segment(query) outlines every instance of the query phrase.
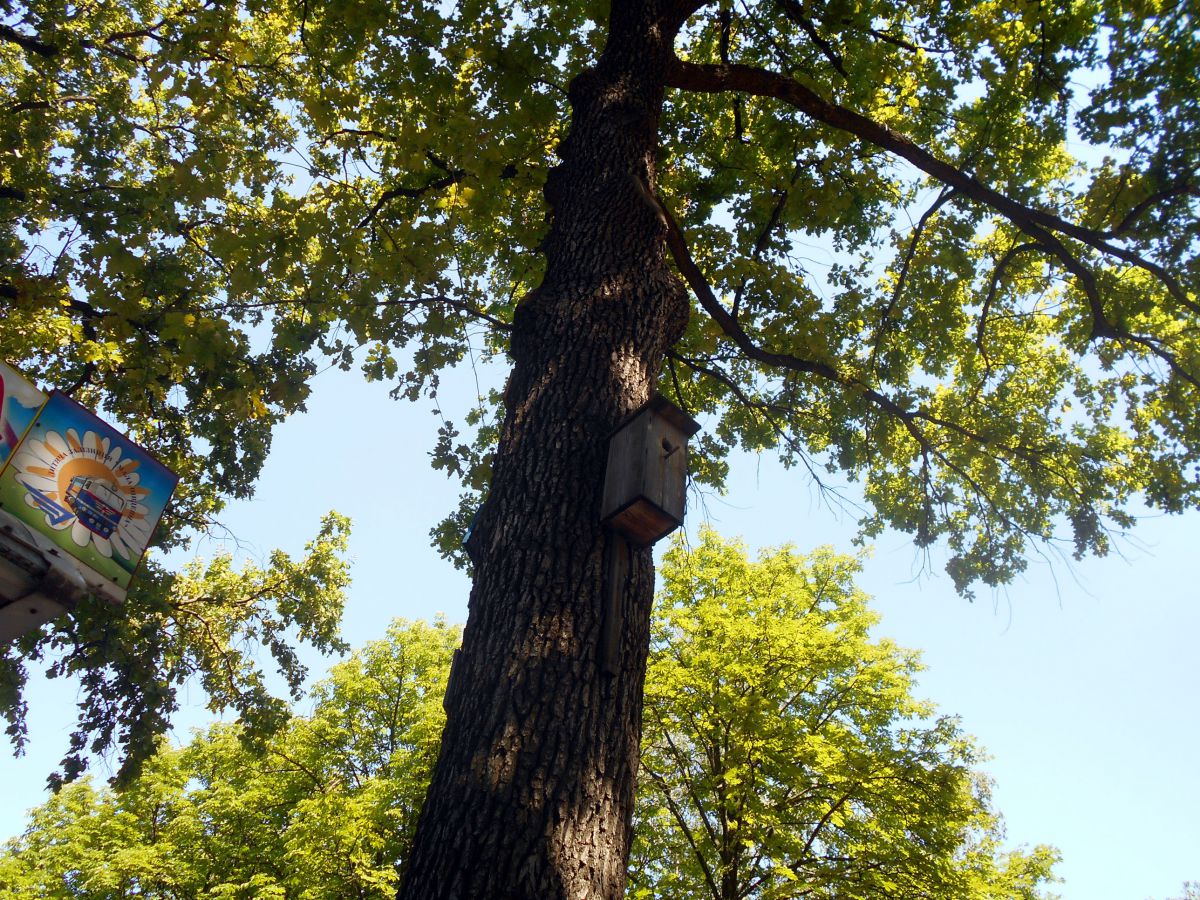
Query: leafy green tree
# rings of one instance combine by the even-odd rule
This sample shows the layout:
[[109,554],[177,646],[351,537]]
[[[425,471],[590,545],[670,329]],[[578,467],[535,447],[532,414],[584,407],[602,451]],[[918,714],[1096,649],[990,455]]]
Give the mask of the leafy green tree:
[[[204,4],[185,0],[6,1],[0,14],[0,253],[6,314],[0,352],[125,423],[185,477],[168,541],[213,518],[224,498],[249,493],[277,422],[300,409],[319,360],[356,361],[406,396],[436,395],[439,372],[474,353],[509,355],[513,369],[503,394],[441,427],[434,460],[486,498],[472,532],[474,587],[442,749],[402,897],[618,897],[623,889],[653,582],[650,551],[633,551],[615,676],[596,662],[609,534],[597,519],[610,429],[659,389],[708,422],[694,465],[700,481],[720,484],[729,448],[770,449],[818,474],[825,466],[863,483],[867,533],[896,526],[924,546],[943,541],[956,585],[997,584],[1019,573],[1030,541],[1063,541],[1078,554],[1108,550],[1110,528],[1130,526],[1135,501],[1174,513],[1197,505],[1198,388],[1197,33],[1187,4],[1085,0],[1070,3],[627,0],[554,4],[393,0]],[[470,499],[438,536],[448,550],[467,517]],[[88,613],[41,638],[97,627]],[[138,702],[163,714],[169,706],[147,689]]]
[[[648,705],[630,896],[676,898],[875,897],[889,895],[996,900],[1037,899],[1057,856],[1051,849],[1002,853],[998,819],[989,807],[986,784],[969,769],[979,754],[949,718],[928,722],[929,708],[911,699],[915,654],[866,639],[874,618],[851,581],[857,563],[824,550],[805,558],[783,550],[750,564],[739,547],[709,533],[693,552],[679,545],[668,554],[648,680]],[[396,622],[387,635],[341,663],[314,690],[314,708],[255,751],[240,727],[217,725],[182,749],[161,751],[123,791],[97,790],[86,780],[66,787],[34,814],[29,827],[0,857],[0,899],[145,897],[166,900],[207,897],[383,898],[392,896],[408,853],[444,719],[441,702],[458,631],[443,624]]]
[[307,671],[292,647],[296,637],[326,651],[345,649],[338,631],[349,573],[344,557],[350,521],[332,512],[322,521],[320,530],[299,561],[276,549],[262,567],[249,562],[238,569],[227,552],[207,562],[196,560],[174,574],[151,562],[144,563],[131,601],[116,608],[102,601],[85,601],[71,618],[4,647],[0,663],[0,710],[8,720],[7,732],[19,751],[26,741],[24,687],[30,662],[43,663],[50,677],[73,677],[80,683],[79,718],[60,768],[48,781],[56,788],[78,776],[87,766],[89,754],[121,748],[116,781],[129,780],[152,752],[178,704],[175,691],[191,678],[205,689],[210,710],[235,709],[251,734],[264,737],[288,721],[288,704],[269,691],[262,667],[248,647],[268,651],[293,698],[298,700]]
[[806,558],[785,547],[750,562],[742,547],[706,530],[693,548],[677,540],[663,561],[664,586],[652,634],[630,895],[635,898],[875,898],[885,896],[954,898],[1036,898],[1058,855],[1047,847],[1007,854],[998,852],[999,820],[989,807],[986,783],[972,769],[980,754],[951,717],[932,718],[932,707],[912,697],[917,655],[868,634],[878,619],[852,581],[859,561],[822,548]]
[[0,898],[87,898],[91,900],[137,896],[167,900],[210,898],[380,898],[392,896],[429,778],[444,717],[440,706],[452,651],[459,640],[459,629],[443,624],[395,622],[385,636],[333,668],[329,678],[314,689],[312,716],[296,718],[266,742],[248,742],[245,726],[216,725],[181,749],[162,749],[123,790],[95,789],[87,779],[66,786],[35,812],[24,836],[9,842],[0,860]]

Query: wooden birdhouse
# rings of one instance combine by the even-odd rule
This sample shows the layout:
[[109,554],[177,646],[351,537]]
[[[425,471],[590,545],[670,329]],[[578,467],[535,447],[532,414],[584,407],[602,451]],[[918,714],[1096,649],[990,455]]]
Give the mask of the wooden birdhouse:
[[619,425],[610,438],[601,516],[602,522],[623,535],[634,546],[651,545],[681,525],[684,518],[687,468],[687,440],[699,430],[699,425],[672,403],[660,395],[655,395],[649,402]]

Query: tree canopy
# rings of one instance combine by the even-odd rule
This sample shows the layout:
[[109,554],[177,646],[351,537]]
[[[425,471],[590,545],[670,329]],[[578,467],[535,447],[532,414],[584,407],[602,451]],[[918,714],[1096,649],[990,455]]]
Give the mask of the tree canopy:
[[[1029,539],[1052,539],[1064,521],[1079,552],[1107,549],[1107,526],[1127,527],[1134,497],[1172,512],[1196,505],[1195,358],[1197,36],[1186,4],[1091,0],[1054,7],[933,1],[895,5],[781,2],[699,5],[679,33],[662,124],[657,193],[688,243],[680,265],[697,292],[698,314],[672,352],[662,388],[712,420],[697,478],[718,485],[731,446],[777,449],[787,460],[861,479],[873,507],[865,525],[911,531],[923,544],[946,538],[957,583],[1006,581],[1019,567]],[[323,355],[390,381],[407,397],[434,391],[442,367],[504,348],[515,301],[538,284],[543,265],[535,251],[546,227],[541,191],[566,125],[566,85],[603,47],[604,6],[465,3],[194,4],[143,2],[11,3],[0,27],[0,74],[8,96],[3,154],[4,354],[115,415],[185,475],[176,524],[200,525],[218,497],[247,494],[280,418],[300,408]],[[437,459],[481,490],[494,426],[472,452],[447,421]],[[493,421],[479,410],[457,413],[470,424]]]
[[[955,723],[912,697],[916,655],[866,635],[876,618],[852,583],[856,562],[824,548],[807,557],[785,548],[749,562],[742,548],[709,532],[695,549],[678,542],[667,557],[647,691],[649,708],[631,875],[631,897],[703,898],[874,897],[891,892],[927,897],[1014,900],[1041,897],[1057,855],[1050,848],[1001,852],[1002,829],[976,765],[981,753]],[[252,748],[237,725],[214,725],[180,749],[165,748],[120,792],[79,780],[34,811],[26,832],[0,853],[0,898],[56,897],[92,900],[133,895],[168,900],[205,897],[392,898],[434,760],[444,717],[441,702],[459,629],[397,620],[383,639],[370,642],[314,688],[312,714],[294,716],[280,733]]]
[[31,663],[42,665],[49,677],[71,677],[79,682],[78,718],[59,769],[49,775],[48,784],[56,789],[85,771],[93,754],[115,754],[117,782],[131,778],[156,747],[178,705],[177,690],[194,679],[204,689],[209,710],[235,709],[251,737],[264,738],[288,720],[288,704],[274,694],[258,654],[265,651],[293,699],[298,699],[308,672],[293,646],[299,639],[327,652],[346,649],[338,634],[345,589],[349,582],[348,565],[344,558],[349,526],[347,519],[331,512],[299,561],[277,549],[260,565],[250,562],[238,567],[229,551],[206,561],[197,558],[175,573],[150,560],[142,564],[133,601],[115,607],[100,598],[86,599],[69,617],[5,646],[0,665],[0,710],[8,721],[6,732],[19,752],[27,742],[25,688]]

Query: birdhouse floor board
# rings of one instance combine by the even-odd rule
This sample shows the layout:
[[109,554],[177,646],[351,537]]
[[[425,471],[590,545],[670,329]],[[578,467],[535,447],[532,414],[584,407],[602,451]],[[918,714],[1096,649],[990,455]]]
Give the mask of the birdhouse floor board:
[[680,521],[671,516],[645,497],[638,497],[615,512],[605,521],[609,526],[624,535],[634,546],[646,546],[651,545],[681,525]]

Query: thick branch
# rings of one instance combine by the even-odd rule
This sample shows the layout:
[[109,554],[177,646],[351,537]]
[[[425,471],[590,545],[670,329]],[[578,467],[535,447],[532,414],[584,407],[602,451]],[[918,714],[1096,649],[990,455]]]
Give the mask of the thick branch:
[[[1092,317],[1092,339],[1104,338],[1131,343],[1144,347],[1151,353],[1166,363],[1173,373],[1196,388],[1200,388],[1200,380],[1183,366],[1173,352],[1165,347],[1163,341],[1149,336],[1135,333],[1114,324],[1105,316],[1098,286],[1093,272],[1067,249],[1055,236],[1035,225],[1024,228],[1027,233],[1036,238],[1061,261],[1066,269],[1074,275],[1084,291],[1088,301]],[[1188,302],[1189,309],[1197,309],[1196,305]]]
[[1159,203],[1183,195],[1190,195],[1194,197],[1200,197],[1200,189],[1195,185],[1187,183],[1157,193],[1140,202],[1127,213],[1122,220],[1109,234],[1113,236],[1117,236],[1129,231],[1137,220],[1154,206]]
[[704,309],[723,331],[747,357],[766,365],[819,376],[856,391],[879,408],[899,419],[925,453],[930,451],[931,443],[915,424],[913,414],[885,395],[856,380],[845,377],[829,364],[767,350],[756,345],[715,296],[689,251],[684,237],[673,217],[639,179],[645,197],[657,210],[666,228],[666,241],[678,267]]
[[674,36],[685,21],[701,9],[710,4],[712,0],[665,0],[660,5],[662,19],[665,25],[667,33]]
[[[668,67],[667,82],[675,87],[710,92],[734,90],[779,98],[819,121],[852,134],[899,156],[963,195],[1001,213],[1061,261],[1065,269],[1075,277],[1086,296],[1092,319],[1092,337],[1126,341],[1143,347],[1165,362],[1176,376],[1199,388],[1200,383],[1159,340],[1114,326],[1105,314],[1094,272],[1053,233],[1064,234],[1096,250],[1113,256],[1154,274],[1178,303],[1199,314],[1200,308],[1165,269],[1131,251],[1110,244],[1102,234],[1016,202],[916,145],[907,137],[860,114],[827,101],[797,81],[765,70],[741,65],[698,65],[675,60]],[[758,350],[709,291],[707,298],[697,293],[702,305],[748,356],[770,364],[820,374],[840,380],[829,365],[819,372],[814,363]],[[899,407],[889,410],[892,400],[859,384],[864,396],[886,410],[896,412],[913,431],[910,415]],[[705,281],[688,257],[692,272],[680,267],[689,283]],[[669,233],[668,243],[673,253],[677,250]]]
[[923,149],[906,136],[859,113],[829,101],[794,79],[763,69],[742,65],[701,65],[673,59],[667,69],[666,84],[677,88],[705,92],[737,91],[780,99],[816,120],[873,144],[909,162],[917,168],[963,195],[993,209],[1039,240],[1048,230],[1061,233],[1101,252],[1148,271],[1160,280],[1177,301],[1196,312],[1200,310],[1187,296],[1181,285],[1162,267],[1134,252],[1110,243],[1104,234],[1068,221],[1048,212],[1026,206],[985,185],[977,178]]
[[839,374],[828,364],[807,360],[787,354],[777,354],[757,346],[715,296],[691,255],[683,235],[673,217],[640,179],[634,177],[644,198],[657,212],[666,228],[666,242],[682,275],[706,312],[748,357],[767,364],[820,376],[840,382]]
[[[981,436],[950,422],[937,419],[921,409],[910,409],[858,379],[843,374],[829,364],[766,350],[756,345],[716,298],[706,280],[691,256],[684,237],[673,217],[643,184],[644,195],[656,208],[666,228],[668,245],[681,272],[704,309],[748,358],[766,365],[820,376],[856,393],[880,410],[890,415],[902,425],[919,449],[926,468],[930,457],[960,477],[1000,520],[1023,533],[1028,533],[1009,517],[973,476],[939,449],[921,427],[922,421],[954,430],[985,448],[990,443]],[[1106,325],[1109,330],[1104,336],[1135,343],[1145,347],[1165,361],[1178,376],[1199,387],[1196,380],[1179,366],[1175,358],[1152,339],[1118,330]],[[1022,455],[1011,448],[1001,448],[1017,456]],[[1091,273],[1084,269],[1083,274],[1090,277]],[[1053,236],[1046,235],[1049,241],[1054,242]]]
[[668,66],[667,83],[674,87],[703,92],[737,91],[780,99],[816,120],[865,140],[906,160],[922,171],[966,196],[995,209],[1018,223],[1031,222],[1063,233],[1092,246],[1104,243],[1097,233],[1065,221],[1049,213],[1029,208],[988,187],[977,179],[923,149],[906,136],[861,114],[826,100],[796,80],[767,70],[743,65],[703,65],[684,62],[676,59]]
[[0,39],[17,45],[29,52],[38,54],[46,58],[51,58],[59,53],[59,48],[30,35],[20,32],[8,25],[0,24]]

